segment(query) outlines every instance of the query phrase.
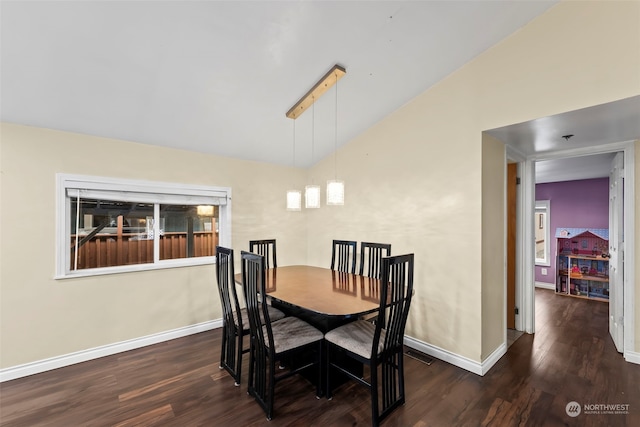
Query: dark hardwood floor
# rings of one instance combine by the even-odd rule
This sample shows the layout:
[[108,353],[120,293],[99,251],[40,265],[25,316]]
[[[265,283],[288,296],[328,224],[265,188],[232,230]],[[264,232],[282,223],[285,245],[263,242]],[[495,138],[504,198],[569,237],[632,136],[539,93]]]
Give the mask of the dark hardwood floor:
[[[232,377],[218,367],[221,333],[219,329],[0,384],[0,426],[6,426],[265,426],[370,426],[370,405],[367,390],[355,383],[347,383],[335,391],[333,400],[316,399],[313,386],[300,377],[294,377],[277,384],[275,418],[269,423],[260,408],[246,393],[246,367],[242,385],[234,388]],[[539,289],[536,293],[537,334],[521,336],[487,375],[481,377],[436,359],[430,366],[410,357],[405,357],[407,402],[382,423],[384,427],[416,426],[640,426],[640,365],[626,363],[615,349],[607,331],[607,303],[557,296],[552,291]],[[621,404],[628,405],[628,414],[584,414],[586,404],[593,405]],[[582,405],[583,412],[575,418],[567,416],[566,407],[572,400]]]

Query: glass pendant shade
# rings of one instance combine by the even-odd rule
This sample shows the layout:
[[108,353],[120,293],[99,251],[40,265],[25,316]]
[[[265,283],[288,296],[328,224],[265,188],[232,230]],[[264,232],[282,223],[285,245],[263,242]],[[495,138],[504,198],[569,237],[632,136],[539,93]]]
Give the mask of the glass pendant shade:
[[286,209],[290,211],[300,211],[301,209],[301,192],[297,190],[290,190],[288,191],[287,192],[287,207]]
[[344,205],[344,181],[330,180],[327,183],[327,196],[326,200],[328,205]]
[[307,185],[305,188],[305,208],[320,208],[320,186],[314,185]]

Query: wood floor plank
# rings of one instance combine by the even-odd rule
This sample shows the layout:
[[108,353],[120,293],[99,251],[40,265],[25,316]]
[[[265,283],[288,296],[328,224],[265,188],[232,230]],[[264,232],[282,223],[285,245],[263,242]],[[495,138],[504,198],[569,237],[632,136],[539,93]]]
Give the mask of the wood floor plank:
[[[370,399],[368,391],[354,382],[347,382],[336,389],[332,400],[316,399],[314,387],[302,377],[293,377],[276,384],[275,419],[267,422],[264,412],[247,393],[248,355],[244,356],[242,385],[238,388],[226,371],[219,369],[221,330],[217,329],[0,384],[0,427],[133,426],[278,426],[370,426]],[[558,296],[552,291],[540,289],[536,291],[536,335],[521,335],[487,374],[481,377],[436,359],[430,366],[410,357],[405,357],[406,403],[382,423],[383,427],[534,426],[640,426],[640,366],[625,362],[608,335],[608,309],[606,303]],[[567,416],[566,407],[572,400],[581,404],[629,404],[629,414],[582,414],[574,418]]]
[[174,416],[171,405],[167,404],[124,421],[115,424],[114,427],[146,426],[161,425],[168,423]]

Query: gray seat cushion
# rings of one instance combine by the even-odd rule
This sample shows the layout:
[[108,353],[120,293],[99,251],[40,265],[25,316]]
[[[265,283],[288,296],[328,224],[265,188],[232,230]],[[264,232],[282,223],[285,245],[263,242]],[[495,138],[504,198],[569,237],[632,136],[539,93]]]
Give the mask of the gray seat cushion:
[[[363,320],[357,320],[329,331],[325,335],[325,340],[354,353],[359,355],[364,358],[371,359],[371,352],[373,344],[373,338],[376,326],[370,322]],[[383,347],[386,331],[382,329],[378,349],[379,354],[383,349]]]
[[[290,316],[277,321],[272,322],[271,325],[273,336],[275,353],[281,353],[314,342],[319,341],[323,339],[323,333],[303,320]],[[263,326],[263,331],[265,342],[268,343],[267,329]]]
[[[269,315],[271,322],[284,318],[285,314],[281,311],[269,305],[268,308]],[[243,326],[244,330],[249,330],[249,322],[246,310],[246,308],[242,308],[240,311]],[[264,319],[261,311],[260,313],[261,323],[264,324]],[[237,326],[237,315],[234,311],[234,318]]]

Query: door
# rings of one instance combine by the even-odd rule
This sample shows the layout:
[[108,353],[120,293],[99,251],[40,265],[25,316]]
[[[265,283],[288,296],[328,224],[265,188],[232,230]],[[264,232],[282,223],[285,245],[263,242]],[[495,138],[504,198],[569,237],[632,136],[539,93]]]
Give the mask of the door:
[[613,159],[609,179],[610,190],[609,199],[609,252],[610,256],[609,263],[609,331],[618,352],[623,352],[624,348],[623,312],[624,290],[623,282],[624,272],[624,254],[622,250],[624,237],[623,226],[623,192],[624,184],[622,171],[623,167],[623,152],[618,152]]
[[507,280],[507,329],[515,329],[515,315],[516,305],[515,301],[516,273],[516,223],[517,173],[518,163],[509,163],[507,166]]

